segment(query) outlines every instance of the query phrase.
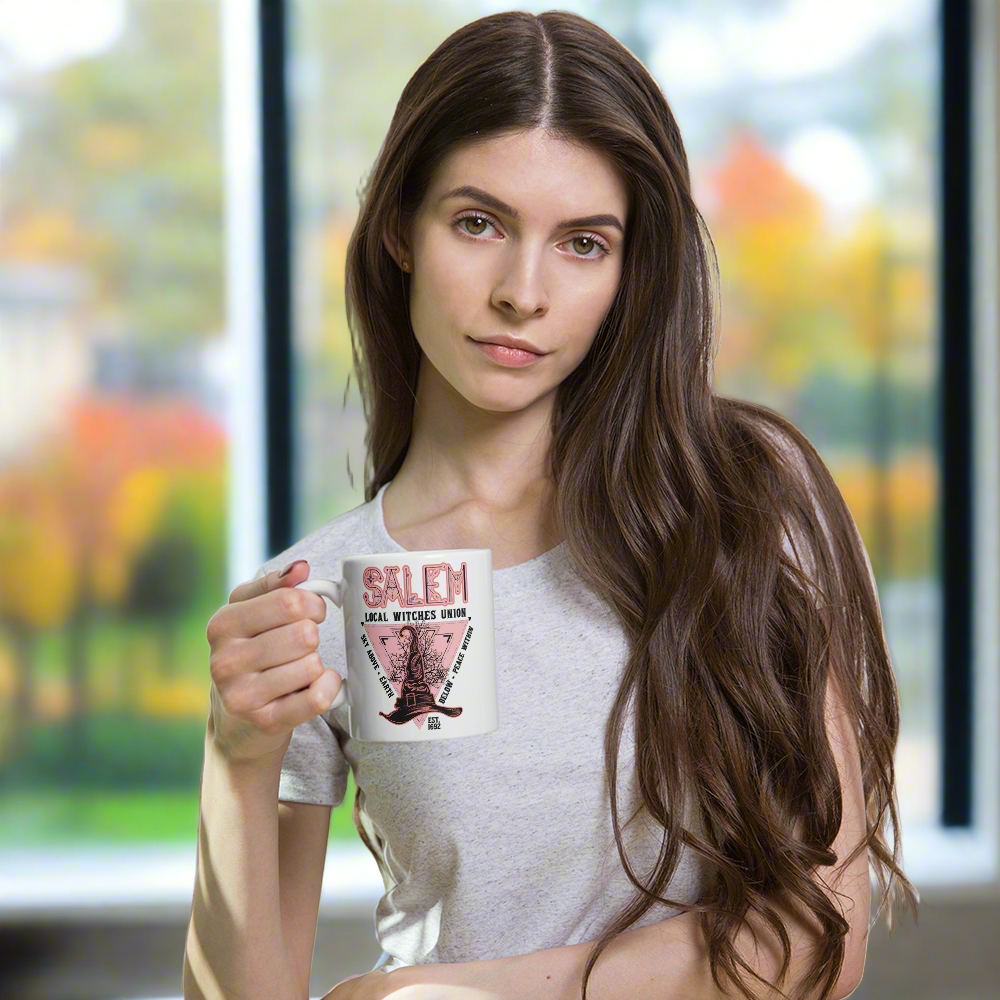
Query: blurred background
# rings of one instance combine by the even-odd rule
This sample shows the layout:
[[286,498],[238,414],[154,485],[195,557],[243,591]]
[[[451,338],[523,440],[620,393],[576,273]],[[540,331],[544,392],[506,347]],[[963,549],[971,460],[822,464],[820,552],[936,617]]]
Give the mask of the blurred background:
[[[206,623],[236,585],[291,542],[362,502],[363,424],[344,313],[343,266],[359,195],[407,78],[457,26],[510,5],[473,0],[274,0],[0,0],[0,994],[21,1000],[107,1000],[180,996],[183,944],[193,886],[202,744],[208,707]],[[715,372],[718,392],[763,402],[791,418],[817,446],[847,499],[872,560],[902,703],[896,766],[906,872],[924,898],[919,928],[906,918],[890,938],[880,917],[857,998],[975,1000],[1000,997],[998,842],[998,651],[996,63],[1000,50],[993,0],[642,0],[561,3],[604,26],[644,62],[664,89],[685,138],[697,199],[717,246],[722,280],[722,336]],[[312,987],[315,996],[378,959],[373,910],[383,885],[351,822],[353,783],[333,816]]]

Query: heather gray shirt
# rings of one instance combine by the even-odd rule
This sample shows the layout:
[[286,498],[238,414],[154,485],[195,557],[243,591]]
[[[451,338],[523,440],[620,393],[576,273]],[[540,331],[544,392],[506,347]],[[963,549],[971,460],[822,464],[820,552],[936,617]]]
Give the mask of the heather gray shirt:
[[[359,794],[360,821],[376,849],[385,892],[374,911],[375,933],[384,952],[376,965],[388,971],[402,965],[478,961],[593,940],[635,890],[622,869],[613,836],[603,750],[604,724],[619,684],[627,650],[622,627],[572,570],[565,543],[529,561],[493,571],[499,727],[494,733],[428,742],[380,743],[350,739],[345,704],[295,728],[281,771],[278,799],[341,806],[350,768]],[[373,500],[339,516],[264,564],[258,577],[301,557],[310,560],[310,578],[340,578],[340,559],[351,554],[405,551],[387,533],[382,514],[383,487]],[[654,825],[644,814],[622,832],[629,862],[640,879],[656,863],[661,838]],[[663,895],[689,903],[697,902],[706,883],[705,862],[685,847],[677,871]],[[342,612],[328,602],[327,618],[318,626],[323,664],[346,675]],[[633,729],[630,715],[620,747],[618,799],[621,824],[635,807]],[[684,911],[657,904],[635,926],[645,926]]]

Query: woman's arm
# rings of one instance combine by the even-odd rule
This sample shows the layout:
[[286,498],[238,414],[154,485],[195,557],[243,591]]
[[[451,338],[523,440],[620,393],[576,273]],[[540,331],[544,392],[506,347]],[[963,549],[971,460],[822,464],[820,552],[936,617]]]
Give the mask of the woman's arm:
[[303,989],[294,982],[283,935],[279,897],[278,832],[278,790],[281,762],[243,764],[230,762],[215,746],[210,722],[206,735],[201,789],[195,886],[183,964],[183,1000],[227,1000],[259,997],[263,1000],[300,1000],[308,996],[308,982]]
[[279,800],[279,881],[282,927],[290,966],[301,997],[308,998],[312,963],[315,945],[322,885],[329,835],[332,806]]

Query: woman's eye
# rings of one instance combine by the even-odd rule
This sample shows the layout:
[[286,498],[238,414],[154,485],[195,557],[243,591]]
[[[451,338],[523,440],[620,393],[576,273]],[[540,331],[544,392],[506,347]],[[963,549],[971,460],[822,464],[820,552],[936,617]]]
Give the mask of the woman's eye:
[[[602,243],[590,236],[577,236],[571,241],[576,244],[586,244],[585,250],[588,251],[577,255],[587,257],[594,256],[598,256],[603,253],[610,253],[609,249]],[[597,252],[588,252],[594,250],[595,247]]]
[[[464,216],[457,220],[459,224],[466,222],[478,223],[482,223],[486,225],[492,225],[489,220],[482,216],[478,215],[471,215],[467,216]],[[471,233],[471,235],[480,235],[480,231],[479,232]]]

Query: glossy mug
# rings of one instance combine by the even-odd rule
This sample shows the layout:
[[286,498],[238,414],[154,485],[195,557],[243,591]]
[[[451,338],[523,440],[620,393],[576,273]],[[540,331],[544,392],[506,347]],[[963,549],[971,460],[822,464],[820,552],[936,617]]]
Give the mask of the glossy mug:
[[297,586],[332,600],[343,611],[347,676],[330,708],[347,703],[349,732],[352,739],[386,742],[435,740],[494,732],[498,727],[492,557],[491,548],[405,551],[343,557],[341,580],[309,579]]

